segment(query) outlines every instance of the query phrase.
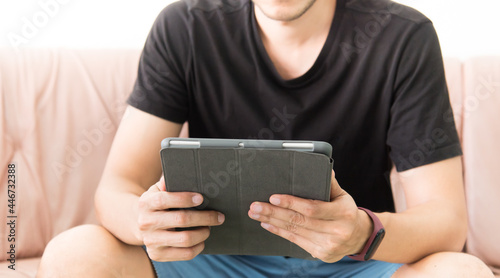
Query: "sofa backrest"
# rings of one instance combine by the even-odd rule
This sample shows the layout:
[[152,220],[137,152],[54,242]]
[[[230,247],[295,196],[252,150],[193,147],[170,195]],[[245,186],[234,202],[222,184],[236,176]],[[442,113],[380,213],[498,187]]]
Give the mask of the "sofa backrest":
[[[125,107],[125,100],[130,92],[135,80],[140,52],[136,50],[35,50],[16,51],[3,49],[0,53],[0,115],[0,161],[1,199],[0,219],[7,219],[7,205],[3,205],[7,199],[5,187],[8,163],[16,163],[16,200],[15,213],[18,217],[16,228],[16,254],[18,258],[40,256],[50,239],[66,229],[84,223],[96,223],[93,204],[93,196],[102,172],[110,146]],[[0,260],[5,261],[8,241],[6,225],[1,225]]]
[[479,57],[465,62],[463,66],[463,77],[464,91],[463,108],[460,115],[463,119],[463,148],[464,152],[465,184],[466,198],[468,206],[469,220],[469,230],[466,251],[479,257],[494,269],[495,273],[500,274],[500,57]]

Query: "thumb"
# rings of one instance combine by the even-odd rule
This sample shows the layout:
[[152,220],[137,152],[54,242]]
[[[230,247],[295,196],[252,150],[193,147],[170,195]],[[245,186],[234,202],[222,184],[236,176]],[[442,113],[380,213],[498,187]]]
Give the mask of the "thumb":
[[332,169],[331,186],[330,197],[330,201],[332,201],[335,199],[339,197],[347,194],[340,186],[338,182],[335,177],[335,173]]
[[151,186],[148,190],[148,192],[155,192],[166,191],[166,187],[163,175],[162,175],[159,181],[155,184]]
[[160,191],[166,191],[166,186],[164,178],[164,175],[162,175],[160,179],[156,184]]

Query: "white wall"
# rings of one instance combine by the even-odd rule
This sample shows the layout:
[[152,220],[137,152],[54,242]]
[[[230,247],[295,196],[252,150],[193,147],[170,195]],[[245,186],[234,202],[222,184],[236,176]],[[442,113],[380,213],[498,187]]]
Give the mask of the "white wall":
[[[23,47],[118,48],[142,48],[144,41],[155,18],[162,8],[175,0],[14,0],[0,0],[0,46],[8,47],[17,44]],[[500,0],[398,0],[398,2],[417,8],[432,19],[439,34],[444,54],[448,56],[465,56],[487,54],[500,54]]]
[[439,36],[443,52],[446,56],[461,56],[482,55],[491,54],[500,55],[500,0],[398,0],[396,1],[415,8],[419,10],[432,20]]
[[23,41],[20,46],[45,47],[110,48],[142,48],[144,42],[153,22],[160,11],[168,4],[175,0],[42,0],[0,0],[0,46],[12,46],[12,33],[27,39],[14,41]]

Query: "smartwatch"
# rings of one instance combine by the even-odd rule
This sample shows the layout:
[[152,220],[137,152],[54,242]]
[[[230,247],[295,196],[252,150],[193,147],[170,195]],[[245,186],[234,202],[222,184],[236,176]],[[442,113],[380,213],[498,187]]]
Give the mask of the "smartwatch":
[[385,235],[385,230],[381,222],[375,214],[371,211],[362,207],[358,207],[358,209],[365,211],[371,219],[373,223],[374,227],[373,231],[366,244],[362,250],[359,254],[351,255],[348,256],[349,258],[360,261],[367,261],[371,259],[375,253]]

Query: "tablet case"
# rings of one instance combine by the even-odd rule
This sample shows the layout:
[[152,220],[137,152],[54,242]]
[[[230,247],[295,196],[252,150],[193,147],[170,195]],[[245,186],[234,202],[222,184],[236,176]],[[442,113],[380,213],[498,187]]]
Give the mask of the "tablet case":
[[174,192],[188,191],[201,193],[205,200],[197,209],[220,211],[225,214],[225,221],[222,225],[211,227],[210,237],[205,241],[205,247],[202,254],[252,255],[287,256],[308,259],[313,259],[311,255],[297,245],[267,231],[261,227],[259,222],[249,218],[247,213],[252,202],[256,201],[267,202],[272,194],[288,194],[304,198],[326,201],[330,199],[330,185],[333,162],[331,158],[322,154],[290,150],[260,149],[194,148],[162,148],[161,153],[162,165],[166,183],[167,191]]

